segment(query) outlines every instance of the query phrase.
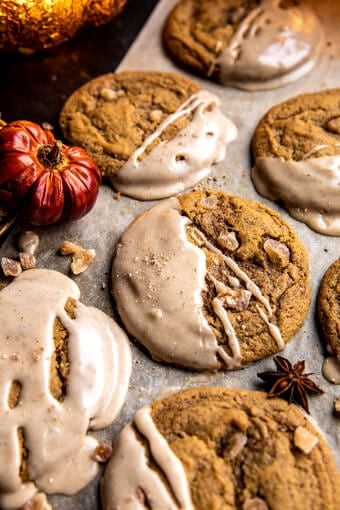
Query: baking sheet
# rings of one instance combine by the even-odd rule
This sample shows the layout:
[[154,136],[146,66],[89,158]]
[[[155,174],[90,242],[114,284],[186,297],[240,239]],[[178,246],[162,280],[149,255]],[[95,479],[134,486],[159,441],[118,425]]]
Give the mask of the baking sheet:
[[[271,106],[299,93],[308,92],[339,86],[340,82],[340,18],[338,2],[330,0],[311,0],[307,3],[313,6],[326,28],[327,44],[317,67],[305,77],[290,85],[270,91],[248,92],[221,86],[193,76],[176,67],[163,52],[160,42],[160,30],[167,14],[178,0],[162,0],[120,65],[119,70],[153,70],[176,71],[195,79],[202,86],[219,96],[224,113],[235,123],[239,131],[238,139],[228,146],[226,160],[215,166],[211,175],[199,186],[221,189],[233,194],[262,202],[277,210],[293,227],[309,251],[313,300],[305,323],[281,354],[295,362],[300,359],[305,359],[307,372],[315,372],[314,380],[323,388],[325,394],[310,399],[311,416],[316,420],[323,431],[333,451],[340,469],[340,420],[332,415],[333,399],[340,396],[340,388],[329,383],[320,375],[324,353],[317,329],[315,317],[315,299],[321,278],[327,268],[340,255],[340,239],[319,234],[289,216],[284,210],[257,194],[250,180],[250,140],[258,121]],[[72,277],[80,287],[83,303],[97,307],[116,318],[113,301],[110,295],[110,274],[113,250],[120,235],[136,216],[157,202],[141,202],[125,197],[115,200],[112,189],[102,185],[95,208],[84,218],[74,223],[61,227],[37,228],[28,226],[40,235],[40,243],[37,253],[37,267],[53,268],[69,275],[70,258],[58,255],[58,249],[64,240],[72,241],[86,248],[94,248],[97,253],[96,259],[85,273]],[[214,374],[199,373],[171,367],[152,361],[144,350],[132,342],[133,370],[126,402],[122,411],[113,425],[93,435],[111,440],[130,419],[138,408],[165,394],[181,389],[201,385],[223,385],[231,388],[258,389],[264,388],[255,374],[274,367],[272,359],[268,358],[239,371]],[[100,508],[98,489],[99,477],[74,497],[53,496],[49,498],[55,510],[95,510]],[[26,227],[18,224],[7,238],[0,249],[0,256],[17,257],[17,252],[14,242],[17,232]]]

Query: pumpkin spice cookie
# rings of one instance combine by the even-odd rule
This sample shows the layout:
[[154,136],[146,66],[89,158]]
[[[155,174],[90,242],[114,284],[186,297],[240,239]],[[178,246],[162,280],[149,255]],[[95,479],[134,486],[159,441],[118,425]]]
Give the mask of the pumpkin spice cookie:
[[318,509],[337,510],[340,505],[340,476],[331,452],[319,428],[313,425],[310,419],[294,405],[278,398],[268,399],[264,392],[205,387],[186,390],[142,408],[135,414],[133,421],[122,430],[115,443],[113,454],[106,468],[102,486],[103,510],[115,508],[122,510],[133,508],[204,510],[208,508],[247,510],[295,510]]
[[213,164],[223,160],[226,153],[226,144],[235,139],[237,131],[233,123],[222,114],[219,108],[219,99],[187,78],[173,73],[132,71],[103,75],[89,82],[76,91],[66,102],[61,112],[60,123],[66,138],[85,148],[99,166],[103,174],[109,178],[116,190],[129,196],[144,200],[161,198],[173,195],[195,184],[209,174]]
[[71,279],[55,271],[42,269],[32,269],[24,272],[0,292],[0,387],[1,393],[0,416],[1,429],[0,454],[0,508],[4,510],[24,507],[27,502],[27,508],[43,508],[36,503],[37,492],[74,494],[90,482],[98,473],[98,462],[107,460],[111,448],[88,434],[88,429],[96,430],[104,428],[114,420],[123,404],[126,396],[131,368],[131,354],[127,337],[114,321],[98,309],[86,306],[79,301],[79,288]]
[[314,230],[322,234],[340,236],[340,88],[313,93],[299,95],[271,108],[258,124],[253,137],[252,147],[255,164],[252,170],[252,178],[258,193],[270,199],[280,201],[293,217],[305,223]]
[[154,359],[201,370],[236,369],[281,350],[303,323],[310,301],[308,257],[303,246],[290,226],[274,211],[259,203],[228,195],[220,191],[211,190],[194,192],[164,201],[145,212],[132,223],[122,236],[118,244],[112,270],[113,292],[120,315],[128,331],[148,349]]
[[322,26],[311,9],[304,2],[279,0],[181,0],[170,13],[164,27],[163,34],[164,45],[173,59],[188,68],[202,75],[213,79],[224,85],[232,85],[242,89],[255,90],[274,88],[298,79],[312,69],[323,46],[324,40]]
[[318,317],[322,335],[327,351],[331,356],[326,359],[323,365],[323,375],[331,382],[340,384],[340,259],[337,259],[327,270],[324,275],[319,289],[317,307]]

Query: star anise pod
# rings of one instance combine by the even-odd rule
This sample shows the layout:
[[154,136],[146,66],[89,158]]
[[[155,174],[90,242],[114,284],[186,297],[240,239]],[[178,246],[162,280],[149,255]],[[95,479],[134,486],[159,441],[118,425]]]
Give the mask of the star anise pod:
[[277,367],[277,370],[261,372],[257,374],[261,379],[272,384],[272,386],[268,394],[269,397],[280,396],[288,398],[290,403],[294,402],[300,404],[309,414],[308,397],[307,392],[319,394],[325,393],[308,377],[313,373],[303,373],[305,369],[305,360],[300,360],[294,365],[287,359],[278,355],[274,357],[274,361]]

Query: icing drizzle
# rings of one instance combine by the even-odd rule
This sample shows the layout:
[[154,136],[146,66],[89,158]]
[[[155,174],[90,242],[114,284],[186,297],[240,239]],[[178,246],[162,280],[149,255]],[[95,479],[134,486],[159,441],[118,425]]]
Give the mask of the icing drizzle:
[[[88,483],[97,473],[97,463],[91,458],[98,443],[96,439],[87,435],[88,428],[97,429],[109,425],[118,413],[125,399],[131,367],[131,356],[127,336],[107,315],[95,308],[88,307],[77,301],[80,295],[79,288],[71,279],[55,271],[42,269],[33,269],[24,272],[0,292],[0,416],[1,430],[0,453],[0,507],[6,510],[20,507],[40,489],[48,493],[74,494]],[[49,387],[51,361],[54,353],[53,326],[57,317],[67,331],[67,345],[69,365],[66,393],[62,401],[54,397]],[[18,438],[18,429],[23,430],[24,446],[28,453],[28,482],[23,482],[20,476],[21,454]],[[9,404],[9,393],[13,381],[20,384],[21,390],[17,402],[13,408]],[[76,299],[75,317],[71,318],[64,309],[68,297]]]
[[[267,310],[269,317],[272,316],[272,309],[267,298],[264,297],[260,289],[237,264],[232,258],[225,255],[206,238],[204,234],[195,227],[194,230],[197,236],[209,250],[220,255],[226,264],[234,273],[239,279],[243,281],[246,287],[254,296]],[[237,359],[240,357],[239,347],[237,338],[229,320],[225,320],[227,315],[221,304],[217,305],[213,303],[214,311],[217,310],[217,315],[223,317],[222,323],[229,340],[229,344],[233,352]],[[278,327],[270,322],[264,311],[257,305],[257,308],[261,317],[268,326],[270,333],[276,342],[279,349],[283,349],[285,345]],[[216,281],[214,278],[215,288],[216,286]],[[237,343],[238,349],[236,346]]]
[[[225,157],[227,144],[236,138],[237,130],[233,123],[222,114],[218,107],[219,99],[208,91],[200,90],[189,98],[173,113],[163,120],[154,132],[146,138],[141,146],[131,155],[129,159],[112,178],[114,186],[117,190],[135,198],[146,200],[167,197],[177,193],[193,185],[208,175],[212,164],[222,161]],[[193,113],[193,118],[172,140],[162,141],[151,150],[149,154],[145,155],[145,151],[163,132],[167,127],[181,117],[185,117]]]
[[[133,423],[128,424],[119,435],[115,447],[115,451],[106,468],[102,489],[104,509],[119,508],[126,510],[137,510],[147,508],[156,508],[160,510],[193,510],[189,486],[183,466],[171,449],[165,438],[160,434],[151,417],[150,409],[147,405],[136,413]],[[135,430],[147,441],[150,452],[150,457],[165,478],[166,484],[156,471],[150,467],[150,460],[147,454],[146,449],[137,437]],[[148,502],[144,505],[143,500]]]

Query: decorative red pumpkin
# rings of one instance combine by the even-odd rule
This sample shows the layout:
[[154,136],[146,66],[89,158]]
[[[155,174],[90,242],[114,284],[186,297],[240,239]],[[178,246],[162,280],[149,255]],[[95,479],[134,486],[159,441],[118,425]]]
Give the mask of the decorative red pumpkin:
[[84,149],[77,147],[70,147],[55,139],[52,131],[43,129],[38,125],[29,121],[15,121],[0,129],[0,206],[19,213],[23,218],[33,224],[42,225],[72,221],[84,216],[92,209],[97,197],[101,180],[101,175],[97,166]]

